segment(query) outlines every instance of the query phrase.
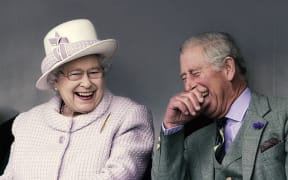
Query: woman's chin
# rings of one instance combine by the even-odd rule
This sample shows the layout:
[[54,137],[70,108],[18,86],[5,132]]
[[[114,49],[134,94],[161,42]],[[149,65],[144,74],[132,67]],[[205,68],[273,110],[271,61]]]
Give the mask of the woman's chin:
[[75,110],[75,113],[82,114],[86,114],[94,110],[96,108],[94,107],[87,107],[83,108],[79,108],[76,112]]

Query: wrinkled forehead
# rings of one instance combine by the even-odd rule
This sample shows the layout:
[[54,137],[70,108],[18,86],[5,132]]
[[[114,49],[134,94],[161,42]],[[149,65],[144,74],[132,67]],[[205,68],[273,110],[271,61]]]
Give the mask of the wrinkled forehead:
[[203,68],[202,67],[210,65],[210,64],[207,59],[207,57],[202,48],[198,46],[194,47],[192,47],[184,49],[180,55],[179,59],[180,65],[180,69],[181,73],[182,73],[199,69]]

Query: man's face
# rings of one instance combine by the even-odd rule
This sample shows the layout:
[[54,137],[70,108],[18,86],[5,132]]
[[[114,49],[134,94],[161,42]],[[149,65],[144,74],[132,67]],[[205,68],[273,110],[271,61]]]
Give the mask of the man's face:
[[224,115],[227,110],[229,102],[227,97],[231,91],[231,83],[227,76],[227,72],[225,68],[221,69],[218,69],[214,66],[208,63],[206,55],[205,55],[201,46],[194,46],[192,47],[188,47],[181,52],[180,57],[180,69],[181,73],[180,74],[184,84],[184,90],[187,92],[192,91],[192,89],[202,86],[208,89],[208,94],[205,98],[205,100],[201,107],[205,109],[202,110],[205,116],[212,118],[218,118]]

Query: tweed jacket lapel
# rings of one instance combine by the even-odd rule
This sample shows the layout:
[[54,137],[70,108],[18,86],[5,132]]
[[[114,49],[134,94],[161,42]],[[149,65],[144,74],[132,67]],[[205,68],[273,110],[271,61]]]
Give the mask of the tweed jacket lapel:
[[[213,180],[214,178],[214,165],[213,167],[214,154],[213,147],[215,143],[216,133],[216,125],[217,124],[213,123],[212,124],[206,127],[205,130],[204,136],[197,138],[202,140],[199,141],[198,151],[197,155],[198,153],[199,162],[201,162],[201,167],[202,179],[205,180]],[[205,139],[202,138],[205,137]]]
[[[253,93],[251,101],[245,116],[244,124],[243,124],[245,129],[244,130],[245,137],[243,138],[242,153],[242,162],[243,176],[243,180],[250,180],[253,170],[257,151],[259,143],[260,143],[261,136],[267,124],[267,121],[263,118],[270,110],[269,104],[268,103],[267,98],[258,95]],[[263,127],[258,129],[254,128],[253,127],[253,123],[257,123],[256,122],[262,123],[264,125]]]
[[222,162],[222,163],[224,166],[228,166],[232,163],[234,163],[234,162],[242,157],[242,147],[244,131],[244,128],[240,128],[240,129],[232,145],[229,150],[226,154]]

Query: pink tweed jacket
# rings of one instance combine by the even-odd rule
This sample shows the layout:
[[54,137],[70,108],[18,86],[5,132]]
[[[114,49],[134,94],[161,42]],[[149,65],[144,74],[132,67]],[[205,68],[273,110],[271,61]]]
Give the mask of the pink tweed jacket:
[[57,96],[47,102],[19,115],[16,119],[13,125],[13,132],[15,140],[12,146],[10,159],[4,174],[0,179],[33,180],[118,180],[135,180],[140,179],[145,170],[152,151],[154,140],[154,132],[151,112],[144,106],[138,104],[127,98],[116,96],[106,89],[103,99],[96,109],[92,112],[74,117],[65,117],[59,113],[60,100]]

